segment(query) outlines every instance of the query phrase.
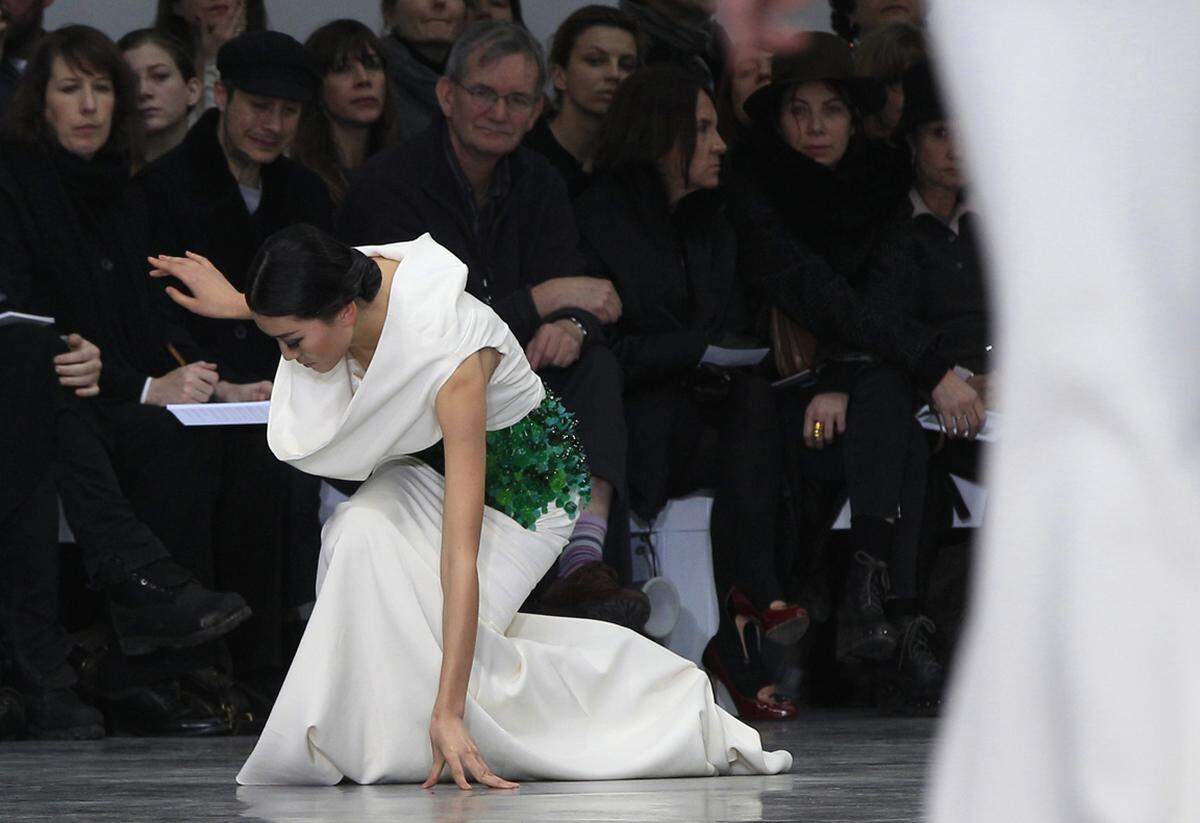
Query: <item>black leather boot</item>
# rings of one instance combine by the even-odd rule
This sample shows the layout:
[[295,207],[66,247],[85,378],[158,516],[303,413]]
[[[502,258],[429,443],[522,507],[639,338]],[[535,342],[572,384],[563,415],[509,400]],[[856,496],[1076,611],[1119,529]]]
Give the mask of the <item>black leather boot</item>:
[[945,677],[944,668],[938,656],[933,637],[937,629],[932,620],[922,615],[911,615],[901,619],[898,625],[901,635],[901,640],[895,657],[881,671],[878,704],[882,713],[915,716],[928,716],[938,714]]
[[897,633],[884,612],[884,600],[887,583],[887,564],[860,549],[854,554],[847,577],[844,597],[840,612],[837,655],[840,660],[858,659],[862,660],[887,661],[894,655],[897,644]]
[[112,624],[123,652],[128,655],[142,655],[158,649],[192,647],[226,634],[251,616],[251,610],[242,597],[234,593],[211,591],[201,586],[188,570],[168,559],[161,559],[145,567],[125,573],[109,584],[105,590]]

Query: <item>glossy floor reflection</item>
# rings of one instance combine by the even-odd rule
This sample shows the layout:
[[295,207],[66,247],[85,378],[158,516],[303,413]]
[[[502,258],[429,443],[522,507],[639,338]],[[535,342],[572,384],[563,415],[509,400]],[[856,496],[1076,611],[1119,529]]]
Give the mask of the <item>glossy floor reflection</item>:
[[103,822],[254,820],[294,823],[413,821],[441,823],[483,823],[551,821],[577,823],[648,821],[655,823],[745,823],[786,820],[793,823],[876,823],[919,820],[921,787],[935,721],[881,718],[865,712],[820,712],[803,715],[798,722],[760,725],[766,745],[790,749],[796,759],[792,774],[766,777],[525,784],[519,790],[504,792],[477,790],[467,793],[445,785],[429,793],[414,786],[237,787],[232,779],[254,742],[244,738],[198,740],[117,738],[93,743],[0,743],[0,821],[77,820]]

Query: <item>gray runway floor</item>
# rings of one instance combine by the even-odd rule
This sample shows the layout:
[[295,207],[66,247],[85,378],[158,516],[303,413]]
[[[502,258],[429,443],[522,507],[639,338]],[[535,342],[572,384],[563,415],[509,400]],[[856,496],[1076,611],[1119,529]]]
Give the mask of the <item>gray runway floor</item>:
[[887,823],[919,820],[921,793],[936,720],[880,718],[865,711],[807,712],[797,722],[759,725],[768,748],[788,748],[796,759],[792,774],[778,776],[573,783],[526,783],[519,790],[499,792],[477,789],[466,793],[446,784],[428,792],[412,786],[269,788],[238,788],[233,778],[254,743],[251,738],[181,739],[113,738],[92,743],[0,743],[0,822],[76,820],[102,822],[266,820],[311,823],[330,821],[435,821],[439,823],[563,822],[746,823],[753,821],[787,821],[795,823]]

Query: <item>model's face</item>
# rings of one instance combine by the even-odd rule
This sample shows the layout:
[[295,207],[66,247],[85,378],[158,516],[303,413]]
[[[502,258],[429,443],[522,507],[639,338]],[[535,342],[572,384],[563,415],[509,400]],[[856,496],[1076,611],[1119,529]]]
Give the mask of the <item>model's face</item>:
[[637,45],[633,35],[624,29],[607,26],[594,26],[580,33],[570,53],[566,67],[556,66],[552,67],[552,78],[556,89],[563,93],[565,100],[578,109],[599,117],[607,113],[618,87],[638,66]]
[[148,135],[154,135],[171,129],[186,119],[190,108],[198,103],[202,91],[198,78],[185,80],[177,65],[166,51],[154,43],[146,43],[124,53],[139,82],[138,110]]
[[736,118],[743,123],[749,123],[749,119],[743,108],[746,100],[757,90],[770,82],[772,78],[770,53],[753,47],[741,47],[736,49],[733,56],[731,86],[731,101]]
[[356,304],[350,303],[330,319],[302,319],[294,316],[274,317],[255,315],[254,320],[259,329],[277,341],[283,358],[322,373],[328,372],[344,361],[351,344],[355,322],[358,316]]
[[541,112],[542,98],[538,85],[538,71],[532,60],[522,54],[511,54],[480,67],[477,56],[470,57],[463,79],[457,82],[444,76],[438,82],[437,90],[439,102],[456,142],[465,150],[486,157],[499,157],[514,152]]
[[289,146],[296,132],[303,105],[294,101],[256,95],[239,90],[229,90],[219,81],[214,88],[214,98],[221,115],[221,127],[222,143],[227,153],[237,155],[259,165],[269,164],[279,157]]
[[859,28],[862,34],[880,26],[892,23],[908,23],[914,25],[920,25],[923,15],[923,3],[919,0],[856,0],[854,10],[851,15],[851,19]]
[[321,94],[324,107],[331,118],[341,123],[368,126],[377,122],[383,112],[386,90],[386,80],[382,62],[373,51],[368,50],[364,55],[346,57],[340,65],[334,67],[324,77]]
[[498,20],[512,22],[515,18],[510,0],[474,0],[470,13],[471,19],[475,21],[482,20]]
[[466,23],[466,0],[398,0],[387,22],[402,39],[410,43],[451,45],[458,37]]
[[816,162],[831,168],[836,166],[844,156],[854,131],[852,115],[848,105],[837,89],[825,82],[806,82],[795,86],[789,94],[785,94],[780,119],[780,126],[785,140],[790,147]]
[[682,151],[677,144],[659,163],[659,172],[668,191],[680,196],[702,189],[713,189],[719,187],[721,159],[727,149],[717,129],[717,114],[714,104],[707,93],[702,92],[697,95],[696,114],[696,140],[695,149],[684,180]]
[[53,61],[50,78],[45,91],[44,114],[46,121],[59,143],[66,150],[80,157],[91,159],[107,142],[111,133],[113,114],[115,106],[115,89],[111,78],[106,74],[99,74],[87,71],[85,67],[75,68],[58,55]]
[[939,188],[956,192],[967,183],[951,125],[944,121],[933,121],[919,126],[912,138],[914,176],[920,185]]

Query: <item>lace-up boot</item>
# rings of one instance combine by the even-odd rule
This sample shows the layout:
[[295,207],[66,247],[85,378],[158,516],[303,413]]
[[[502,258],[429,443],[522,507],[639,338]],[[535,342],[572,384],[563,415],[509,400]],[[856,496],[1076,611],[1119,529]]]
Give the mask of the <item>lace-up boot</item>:
[[861,549],[854,554],[847,577],[845,592],[840,614],[838,637],[838,658],[843,661],[851,659],[888,661],[896,651],[897,632],[885,615],[883,603],[887,587],[887,564]]

